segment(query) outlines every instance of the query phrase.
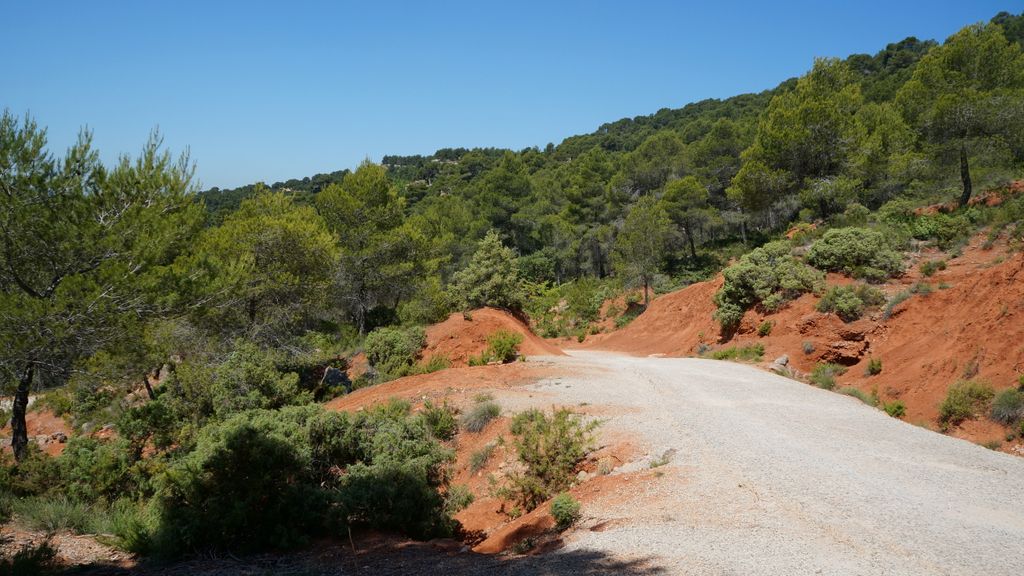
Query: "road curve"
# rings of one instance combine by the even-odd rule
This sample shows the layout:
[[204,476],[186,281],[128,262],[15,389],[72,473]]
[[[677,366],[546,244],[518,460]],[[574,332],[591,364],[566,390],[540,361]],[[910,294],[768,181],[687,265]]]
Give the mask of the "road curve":
[[847,396],[829,392],[745,365],[702,359],[637,358],[598,352],[572,352],[572,357],[544,359],[564,368],[567,375],[542,381],[534,387],[547,402],[611,407],[605,433],[630,435],[643,445],[649,456],[623,468],[622,472],[647,470],[651,461],[672,448],[675,452],[661,476],[646,473],[643,487],[589,509],[583,526],[568,537],[563,555],[595,550],[622,559],[643,560],[659,567],[658,573],[743,575],[862,574],[1020,575],[1024,570],[1024,460],[902,422]]

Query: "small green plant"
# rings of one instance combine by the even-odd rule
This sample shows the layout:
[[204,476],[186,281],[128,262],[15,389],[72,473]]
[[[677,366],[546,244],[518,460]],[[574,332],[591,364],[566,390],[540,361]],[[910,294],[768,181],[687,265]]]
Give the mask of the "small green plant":
[[951,427],[956,426],[969,419],[973,419],[979,414],[987,411],[994,395],[992,387],[986,383],[972,380],[961,380],[950,387],[944,400],[940,406],[939,421],[940,427],[944,432]]
[[805,355],[810,355],[815,351],[815,347],[813,343],[805,340],[802,344],[802,350]]
[[367,335],[364,346],[367,360],[378,372],[382,381],[401,377],[413,372],[416,359],[426,343],[425,331],[419,327],[406,329],[386,327],[377,329]]
[[490,460],[496,448],[495,443],[488,443],[487,445],[471,453],[469,460],[470,470],[473,474],[483,469]]
[[447,516],[452,516],[472,504],[474,500],[474,495],[467,486],[461,485],[453,485],[448,488],[445,498],[444,511]]
[[494,362],[507,363],[515,361],[519,355],[518,349],[523,340],[522,334],[506,330],[498,330],[489,336],[487,340],[488,344],[487,348],[478,356],[469,358],[468,363],[471,366],[477,366],[484,365]]
[[967,361],[962,371],[961,378],[967,380],[974,378],[978,374],[980,369],[980,365],[976,356]]
[[833,390],[836,385],[835,378],[845,373],[847,369],[840,365],[832,363],[820,363],[815,366],[810,376],[810,382],[820,388],[827,390]]
[[991,440],[983,444],[984,447],[990,450],[996,451],[1000,449],[1003,443],[999,440]]
[[718,360],[731,360],[760,361],[763,359],[764,347],[762,343],[755,343],[750,345],[729,347],[713,351],[709,354],[710,358]]
[[497,403],[490,401],[486,401],[476,404],[462,416],[461,423],[462,428],[469,432],[476,433],[482,431],[490,421],[499,416],[501,412],[501,408]]
[[931,294],[934,290],[931,284],[924,282],[918,282],[910,287],[911,293],[920,295],[925,296]]
[[921,263],[919,267],[923,276],[928,277],[933,276],[936,272],[945,270],[947,266],[946,260],[929,260]]
[[854,397],[866,404],[873,407],[878,405],[878,400],[877,395],[873,394],[870,395],[854,387],[845,387],[839,391],[840,393]]
[[425,401],[423,410],[421,416],[435,438],[444,441],[451,440],[456,434],[458,430],[458,425],[455,411],[445,402],[440,406],[434,405],[430,400]]
[[952,287],[951,286],[948,282],[940,282],[937,287],[941,290],[946,290]]
[[833,312],[845,321],[850,322],[861,317],[866,308],[878,306],[885,302],[884,294],[876,288],[863,284],[853,286],[833,286],[828,289],[817,304],[817,310],[823,312]]
[[528,553],[536,547],[537,541],[535,537],[528,537],[517,541],[509,549],[511,553],[520,555]]
[[1009,389],[1002,392],[996,396],[993,402],[990,415],[991,419],[1001,424],[1008,426],[1013,426],[1024,417],[1024,392],[1017,389]]
[[556,525],[559,530],[564,530],[571,526],[578,521],[581,515],[581,503],[568,493],[563,492],[554,497],[551,502],[551,513],[556,522]]
[[892,315],[894,310],[898,305],[912,297],[912,292],[908,290],[904,290],[891,297],[887,303],[883,311],[882,318],[887,321]]
[[422,366],[422,373],[431,373],[451,367],[451,361],[447,356],[435,355],[430,357],[428,361]]
[[881,359],[875,358],[870,358],[867,366],[865,371],[865,375],[872,376],[880,374],[882,371],[882,363]]
[[890,416],[896,418],[902,418],[905,414],[906,409],[904,403],[900,400],[894,400],[894,401],[882,404],[884,411]]
[[758,327],[757,332],[760,337],[764,337],[769,336],[771,332],[774,325],[772,321],[768,320],[764,320]]

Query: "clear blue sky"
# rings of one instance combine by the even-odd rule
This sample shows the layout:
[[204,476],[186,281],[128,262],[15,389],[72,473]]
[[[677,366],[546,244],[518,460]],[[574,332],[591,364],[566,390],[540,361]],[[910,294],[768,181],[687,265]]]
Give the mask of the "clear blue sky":
[[106,161],[124,152],[136,153],[151,129],[158,126],[172,152],[190,148],[202,186],[230,187],[261,180],[267,183],[355,166],[366,156],[378,162],[383,154],[429,153],[444,146],[540,147],[623,117],[641,115],[703,99],[766,89],[809,69],[814,57],[872,53],[909,35],[942,40],[966,24],[987,20],[1001,10],[1020,13],[1024,2],[1007,0],[732,2],[480,2],[283,2],[1,1],[5,62],[0,75],[0,106],[21,115],[27,111],[49,129],[51,148],[62,153],[83,126],[89,126]]

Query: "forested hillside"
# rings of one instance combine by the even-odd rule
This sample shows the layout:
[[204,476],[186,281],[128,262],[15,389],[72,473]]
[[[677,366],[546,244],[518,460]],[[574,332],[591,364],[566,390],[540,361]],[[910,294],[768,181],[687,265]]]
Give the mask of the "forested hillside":
[[[1019,244],[1021,202],[988,213],[971,204],[980,191],[1006,185],[1024,171],[1024,15],[1003,14],[988,23],[967,26],[943,42],[907,38],[873,54],[816,60],[807,73],[765,92],[700,102],[614,123],[541,149],[444,149],[427,156],[387,156],[354,169],[231,190],[196,190],[191,160],[170,155],[155,135],[138,156],[104,167],[87,133],[61,157],[48,150],[44,128],[5,111],[0,124],[0,384],[13,401],[1,414],[10,421],[14,462],[0,455],[0,492],[42,502],[56,494],[105,518],[127,548],[172,556],[205,547],[231,549],[297,545],[352,524],[403,530],[418,537],[452,534],[459,497],[443,471],[454,455],[443,445],[447,406],[414,413],[403,403],[353,415],[326,412],[318,403],[349,390],[341,376],[354,354],[365,351],[371,367],[353,383],[358,387],[448,366],[446,358],[422,358],[423,326],[483,306],[499,307],[529,320],[542,336],[586,338],[605,300],[623,298],[623,324],[642,311],[652,295],[726,272],[714,314],[725,339],[752,307],[775,309],[803,293],[822,290],[826,271],[877,282],[901,272],[900,251],[915,241],[953,248],[984,225],[1011,229]],[[47,458],[27,436],[26,414],[31,394],[42,393],[36,404],[66,417],[76,431],[61,457]],[[514,345],[497,339],[482,362],[515,358]],[[10,499],[0,499],[0,519],[12,512]],[[940,214],[918,208],[945,202]],[[106,437],[84,434],[109,425]]]

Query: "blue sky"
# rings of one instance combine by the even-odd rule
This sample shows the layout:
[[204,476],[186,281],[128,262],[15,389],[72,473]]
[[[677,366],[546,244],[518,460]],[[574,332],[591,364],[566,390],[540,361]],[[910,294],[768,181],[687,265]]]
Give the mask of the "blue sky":
[[1024,7],[1020,1],[734,2],[423,2],[146,2],[2,1],[1,29],[7,54],[0,78],[0,106],[18,114],[29,112],[48,129],[52,150],[62,152],[83,126],[89,126],[106,161],[138,151],[151,129],[158,126],[170,151],[190,149],[202,186],[231,187],[260,180],[271,182],[356,166],[366,156],[378,162],[383,154],[426,154],[445,146],[541,147],[623,117],[641,115],[703,99],[766,89],[807,70],[816,56],[843,56],[858,52],[872,53],[909,35],[942,40],[966,24],[987,20],[1001,10],[1019,13]]

